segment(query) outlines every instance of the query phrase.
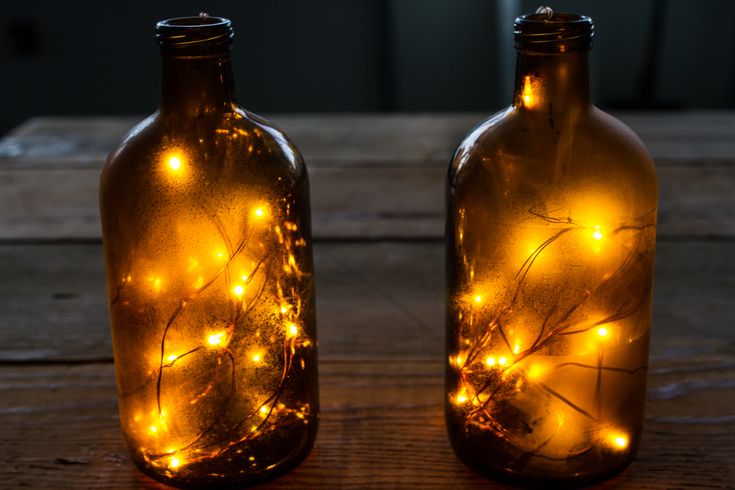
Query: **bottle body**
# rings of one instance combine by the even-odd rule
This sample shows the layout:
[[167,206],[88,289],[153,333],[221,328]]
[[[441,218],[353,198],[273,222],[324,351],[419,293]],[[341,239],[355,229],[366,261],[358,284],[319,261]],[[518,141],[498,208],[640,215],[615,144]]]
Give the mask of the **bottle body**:
[[634,458],[643,424],[651,308],[657,193],[655,171],[645,148],[628,128],[581,99],[574,103],[554,105],[542,85],[553,86],[554,72],[571,76],[570,68],[579,65],[578,54],[563,54],[528,71],[520,60],[515,105],[477,126],[457,148],[449,173],[447,192],[447,312],[446,418],[450,440],[460,459],[478,471],[521,482],[585,483],[602,479],[621,470]]
[[248,484],[267,478],[298,464],[308,453],[315,438],[319,409],[317,383],[316,335],[307,171],[297,150],[276,127],[234,106],[220,110],[183,111],[161,110],[134,129],[109,159],[101,177],[100,202],[121,425],[134,462],[146,473],[165,482],[181,486]]

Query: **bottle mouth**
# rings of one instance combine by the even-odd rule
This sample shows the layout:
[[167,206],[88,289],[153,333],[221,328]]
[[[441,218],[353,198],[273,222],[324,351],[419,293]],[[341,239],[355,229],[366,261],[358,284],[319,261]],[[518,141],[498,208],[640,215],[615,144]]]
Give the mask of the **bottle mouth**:
[[225,18],[210,16],[203,13],[198,16],[173,18],[160,21],[156,24],[156,37],[161,53],[167,53],[185,55],[210,54],[217,52],[231,50],[234,33],[231,21]]
[[592,41],[594,34],[594,24],[591,18],[587,16],[567,13],[555,13],[547,8],[546,10],[517,17],[514,22],[515,48],[519,50],[549,53],[559,53],[588,50],[592,47]]

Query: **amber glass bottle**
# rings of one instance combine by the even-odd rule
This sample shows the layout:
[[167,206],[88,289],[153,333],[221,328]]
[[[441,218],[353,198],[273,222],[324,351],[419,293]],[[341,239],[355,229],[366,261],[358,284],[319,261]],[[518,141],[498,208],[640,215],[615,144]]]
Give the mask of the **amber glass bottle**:
[[478,471],[524,484],[582,484],[610,477],[630,463],[637,449],[643,425],[655,240],[657,185],[653,163],[641,142],[625,125],[590,104],[587,56],[594,28],[589,17],[552,13],[520,16],[515,25],[518,57],[513,105],[474,128],[456,150],[448,175],[446,417],[451,444],[461,460]]
[[302,461],[311,449],[317,429],[318,405],[315,320],[307,172],[300,154],[282,132],[263,119],[235,106],[230,56],[233,32],[229,19],[202,16],[161,21],[156,28],[162,59],[162,98],[159,110],[134,128],[110,156],[101,177],[100,202],[121,425],[134,462],[147,474],[166,483],[183,486],[217,486],[253,483],[285,471]]

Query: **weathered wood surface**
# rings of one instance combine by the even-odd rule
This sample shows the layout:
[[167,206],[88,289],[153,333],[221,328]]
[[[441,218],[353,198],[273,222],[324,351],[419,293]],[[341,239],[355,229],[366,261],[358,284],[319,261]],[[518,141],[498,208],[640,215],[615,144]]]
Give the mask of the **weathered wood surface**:
[[[341,239],[315,243],[320,353],[322,420],[315,450],[299,468],[265,487],[292,488],[502,488],[465,468],[450,451],[443,424],[443,245],[441,241],[443,186],[446,164],[455,143],[482,115],[402,116],[300,116],[272,117],[300,146],[310,166],[316,237]],[[0,488],[164,488],[136,472],[127,456],[118,424],[96,202],[97,178],[104,157],[136,119],[116,118],[37,118],[21,126],[0,144]],[[622,115],[647,144],[656,160],[662,189],[646,426],[640,454],[628,471],[600,488],[660,489],[681,488],[735,488],[735,182],[735,113],[728,113]]]
[[[319,238],[342,238],[441,237],[443,232],[443,195],[446,170],[452,150],[466,132],[484,117],[478,114],[464,115],[389,116],[281,116],[273,119],[283,127],[302,150],[310,170],[314,235]],[[37,238],[100,238],[97,196],[99,173],[107,154],[138,119],[100,118],[38,118],[26,123],[0,142],[0,239]],[[735,185],[735,116],[729,113],[695,113],[687,115],[620,115],[641,135],[657,163],[661,190],[659,235],[729,235],[735,228],[735,194],[730,191]]]

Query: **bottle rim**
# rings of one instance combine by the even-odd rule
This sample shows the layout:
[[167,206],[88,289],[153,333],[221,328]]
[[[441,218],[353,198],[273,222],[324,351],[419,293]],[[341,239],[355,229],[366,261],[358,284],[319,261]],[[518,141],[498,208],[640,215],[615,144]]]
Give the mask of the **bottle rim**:
[[197,16],[171,18],[159,21],[156,25],[156,37],[161,53],[194,54],[203,54],[211,52],[231,49],[234,32],[231,21],[227,18],[212,16],[203,13]]
[[589,16],[567,13],[543,12],[523,15],[516,18],[514,24],[515,46],[516,50],[532,51],[548,53],[559,53],[588,50],[592,47],[592,42],[594,35],[594,23]]

